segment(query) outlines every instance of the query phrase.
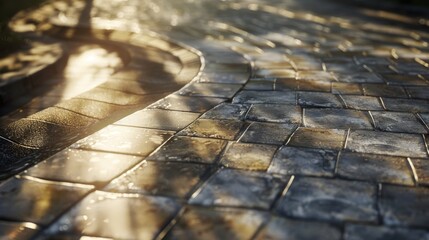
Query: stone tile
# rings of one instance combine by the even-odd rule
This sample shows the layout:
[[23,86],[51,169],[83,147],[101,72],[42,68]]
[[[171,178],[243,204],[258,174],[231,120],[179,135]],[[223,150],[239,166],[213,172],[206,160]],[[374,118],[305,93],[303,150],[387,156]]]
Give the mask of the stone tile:
[[327,92],[331,92],[331,82],[320,81],[304,80],[298,80],[298,90],[301,91],[308,91]]
[[314,108],[305,108],[304,111],[304,121],[306,127],[319,128],[323,128],[350,129],[372,129],[371,119],[367,113],[361,111],[342,109],[336,109]]
[[288,145],[300,147],[318,148],[339,150],[343,147],[346,135],[346,131],[337,129],[325,129],[303,128],[299,128],[292,137]]
[[273,160],[268,170],[269,173],[274,173],[288,175],[298,175],[321,176],[333,176],[335,167],[337,152],[332,151],[328,150],[316,149],[305,148],[287,147],[283,147],[278,151]]
[[238,104],[223,103],[210,110],[203,115],[202,114],[202,118],[213,119],[222,119],[241,120],[245,117],[244,116],[248,110],[249,106],[248,105]]
[[225,146],[227,141],[216,139],[203,138],[189,137],[182,137],[178,136],[171,139],[164,145],[153,154],[145,159],[156,161],[174,161],[185,162],[208,163],[212,163],[217,160],[219,155]]
[[243,126],[244,122],[236,120],[228,120],[198,119],[189,126],[178,133],[179,135],[186,136],[190,136],[212,138],[217,138],[222,139],[231,140],[235,139],[237,135]]
[[429,101],[425,100],[411,99],[388,98],[387,98],[383,98],[383,101],[387,109],[388,110],[393,111],[414,112],[429,112]]
[[429,87],[425,87],[419,86],[417,87],[406,87],[407,92],[410,94],[412,98],[423,99],[429,100]]
[[240,209],[200,208],[191,207],[186,209],[184,213],[177,223],[167,235],[165,239],[203,239],[207,240],[226,239],[236,240],[241,239],[251,239],[261,225],[268,220],[269,215],[264,212]]
[[250,80],[244,87],[243,89],[245,90],[249,90],[266,91],[271,91],[275,90],[275,84],[272,82],[264,81]]
[[363,94],[360,84],[352,83],[333,82],[332,83],[332,93],[334,94],[338,94],[347,95],[345,94],[354,95],[361,95]]
[[219,83],[240,84],[245,84],[248,79],[249,79],[249,75],[248,73],[234,72],[205,72],[201,74],[201,76],[198,82],[211,83]]
[[[166,224],[172,219],[179,210],[180,207],[177,202],[167,198],[147,196],[129,195],[101,192],[98,191],[91,194],[59,219],[56,223],[50,226],[45,232],[46,236],[65,234],[81,234],[118,239],[151,239],[155,238]],[[130,214],[138,210],[138,214]]]
[[322,81],[329,82],[336,81],[330,72],[320,71],[299,71],[297,75],[297,79],[299,80],[318,81]]
[[273,104],[254,104],[251,108],[246,117],[248,120],[257,121],[268,122],[281,123],[300,124],[302,119],[302,109],[298,106],[287,105]]
[[149,129],[121,126],[117,126],[111,125],[79,141],[71,147],[76,148],[111,152],[133,154],[143,156],[147,156],[154,150],[173,135],[171,132]]
[[206,165],[172,162],[152,162],[144,161],[140,166],[130,171],[111,182],[104,190],[109,191],[125,193],[133,193],[148,194],[184,198],[185,198],[196,185],[201,181],[203,176],[207,169]]
[[231,169],[221,169],[205,183],[199,191],[189,201],[190,204],[194,204],[208,206],[217,206],[240,207],[259,208],[268,209],[277,196],[283,189],[283,181],[266,173],[233,170]]
[[296,94],[293,92],[270,91],[269,91],[242,91],[236,95],[233,100],[233,103],[239,103],[258,104],[262,103],[275,104],[284,104],[295,105],[296,103]]
[[144,110],[138,111],[118,121],[113,124],[120,125],[138,127],[159,129],[175,131],[181,130],[197,119],[201,114],[196,113],[173,111],[158,109],[146,109]]
[[407,162],[406,158],[400,157],[395,157],[380,155],[365,154],[344,152],[341,153],[338,165],[338,170],[337,174],[341,177],[357,180],[363,180],[365,181],[389,183],[405,185],[414,185],[413,175]]
[[299,89],[299,81],[295,79],[287,78],[278,78],[277,80],[276,78],[274,89],[277,91],[284,91],[286,92],[293,91],[291,92],[296,91]]
[[225,101],[226,100],[222,98],[200,97],[194,97],[175,95],[170,95],[166,97],[151,105],[150,108],[163,109],[179,111],[185,111],[202,113],[207,111],[217,105]]
[[348,224],[345,228],[345,240],[395,240],[412,239],[429,240],[429,233],[428,231],[406,228],[393,228],[382,226],[359,225],[355,224]]
[[127,106],[129,105],[133,105],[140,104],[144,101],[144,96],[135,94],[132,94],[124,92],[106,89],[100,88],[94,88],[89,91],[83,93],[77,96],[78,98],[85,99],[93,101],[110,103],[110,104]]
[[386,82],[388,84],[393,85],[412,86],[428,86],[427,82],[423,79],[418,77],[418,75],[410,75],[392,74],[384,74],[382,76]]
[[77,113],[68,110],[55,107],[50,107],[27,117],[31,119],[42,121],[59,125],[77,127],[86,127],[98,121],[93,118],[87,117]]
[[269,144],[282,145],[290,135],[294,132],[298,125],[292,124],[265,123],[261,122],[252,122],[250,126],[246,130],[240,138],[239,141],[242,142],[256,143]]
[[336,95],[330,93],[310,92],[300,92],[298,95],[298,104],[302,106],[317,107],[338,108],[342,108],[343,106],[342,104]]
[[406,187],[390,185],[383,185],[381,194],[380,209],[384,224],[389,225],[413,226],[427,228],[429,227],[429,215],[427,214],[429,210],[429,189],[421,187],[418,188],[414,187]]
[[427,159],[412,159],[413,164],[415,168],[418,179],[418,183],[422,185],[426,185],[429,186],[429,160]]
[[383,84],[363,84],[362,87],[365,95],[369,96],[386,97],[394,97],[407,98],[407,95],[404,89],[404,88],[397,86],[390,86]]
[[229,144],[229,145],[224,155],[221,160],[221,163],[225,166],[229,168],[235,168],[249,170],[257,170],[266,171],[272,159],[277,148],[276,146],[268,145],[245,143],[237,143],[233,142]]
[[58,181],[78,183],[97,184],[101,184],[107,182],[141,161],[141,158],[130,156],[117,154],[89,151],[74,149],[66,149],[41,162],[25,171],[24,174],[39,178]]
[[122,107],[119,105],[110,104],[110,103],[94,101],[86,99],[73,98],[69,100],[62,102],[54,106],[56,107],[64,109],[81,114],[82,115],[98,119],[102,119],[110,116],[112,112],[119,111]]
[[427,133],[426,128],[422,125],[414,114],[410,113],[401,112],[379,111],[373,111],[372,114],[377,128],[382,131],[394,132],[417,133]]
[[397,156],[412,157],[426,157],[427,155],[424,142],[421,136],[416,134],[396,133],[391,133],[371,131],[359,130],[355,130],[350,133],[347,144],[347,149],[355,152],[366,153],[380,154]]
[[280,240],[284,239],[293,240],[311,240],[315,239],[324,240],[337,240],[341,239],[341,231],[336,227],[327,223],[294,220],[277,217],[272,217],[266,226],[259,232],[255,238],[255,240],[263,240],[267,239],[274,240]]
[[[42,181],[36,181],[24,179],[19,179],[13,178],[0,185],[0,218],[21,221],[32,222],[38,224],[46,225],[48,224],[79,200],[88,192],[92,189],[92,186],[86,185],[73,186],[54,183],[49,183]],[[13,211],[11,211],[11,207],[13,207]]]
[[336,73],[335,75],[339,82],[352,83],[384,83],[384,81],[379,77],[376,74],[368,72],[361,72],[355,73],[350,72],[346,73]]
[[38,226],[32,223],[26,223],[0,221],[0,235],[2,239],[7,240],[28,240],[32,239],[37,232],[38,230]]
[[288,69],[258,69],[254,74],[255,77],[268,77],[287,78],[296,78],[297,74],[294,70]]
[[231,84],[209,83],[194,83],[192,84],[187,86],[178,91],[178,94],[184,96],[194,96],[211,97],[232,98],[236,93],[242,86],[243,85]]
[[311,178],[307,177],[301,177],[294,180],[286,195],[282,197],[278,205],[277,210],[279,213],[288,216],[307,219],[317,219],[331,221],[349,221],[372,222],[377,222],[377,217],[376,200],[377,190],[376,185],[363,182],[348,181],[337,179]]
[[365,96],[341,95],[344,100],[348,108],[359,110],[384,110],[380,103],[379,99],[377,97]]

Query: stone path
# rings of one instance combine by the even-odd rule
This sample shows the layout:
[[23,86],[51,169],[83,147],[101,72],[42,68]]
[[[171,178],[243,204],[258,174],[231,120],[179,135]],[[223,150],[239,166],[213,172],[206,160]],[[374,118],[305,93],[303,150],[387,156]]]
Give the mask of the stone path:
[[[65,70],[44,78],[33,102],[3,116],[0,136],[0,235],[7,239],[229,239],[429,239],[429,160],[428,156],[429,94],[429,35],[427,19],[361,8],[328,1],[293,0],[287,1],[234,1],[169,4],[163,1],[62,1],[58,0],[17,16],[11,24],[16,32],[47,35],[72,50],[87,45],[81,52],[102,51],[105,59],[116,59],[114,64],[101,64],[99,69],[112,69],[101,76],[93,73],[93,66],[76,63],[72,71]],[[185,8],[193,13],[181,16]],[[44,104],[34,107],[34,100]]]

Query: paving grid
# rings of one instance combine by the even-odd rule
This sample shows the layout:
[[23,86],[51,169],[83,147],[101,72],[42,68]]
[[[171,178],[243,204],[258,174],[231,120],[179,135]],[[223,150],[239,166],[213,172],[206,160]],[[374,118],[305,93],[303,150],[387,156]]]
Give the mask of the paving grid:
[[[182,88],[147,107],[123,118],[80,140],[49,158],[0,184],[0,232],[19,239],[78,239],[83,236],[122,239],[391,239],[429,239],[429,177],[428,140],[429,109],[428,32],[425,20],[367,9],[352,9],[328,1],[322,6],[311,1],[264,1],[252,3],[233,1],[220,4],[214,13],[200,18],[201,23],[185,24],[173,27],[160,25],[153,46],[181,57],[182,64],[189,57],[194,63],[195,57],[184,46],[192,47],[201,56],[202,66],[199,76]],[[132,31],[134,16],[122,19],[128,24],[116,26],[122,31],[98,30],[98,34],[123,43],[145,42],[150,35],[140,39]],[[28,18],[50,15],[56,11],[71,11],[68,16],[73,19],[73,11],[82,7],[79,1],[71,6],[55,0]],[[2,133],[2,137],[24,145],[27,137],[11,139],[17,128],[9,124],[11,136]],[[73,27],[59,28],[57,22],[55,27],[46,30],[66,37]],[[107,21],[115,20],[114,14],[105,16],[101,10],[91,17]],[[126,105],[133,99],[125,96],[108,99]],[[94,101],[103,96],[92,89],[85,97]],[[94,1],[94,9],[109,9],[109,4]],[[173,46],[158,36],[164,36],[182,44]],[[48,142],[33,147],[50,149],[55,143]],[[192,73],[185,74],[188,82],[195,74],[195,66]],[[13,151],[3,153],[13,160]],[[121,4],[113,0],[111,5],[118,8]],[[47,112],[40,120],[53,116]]]

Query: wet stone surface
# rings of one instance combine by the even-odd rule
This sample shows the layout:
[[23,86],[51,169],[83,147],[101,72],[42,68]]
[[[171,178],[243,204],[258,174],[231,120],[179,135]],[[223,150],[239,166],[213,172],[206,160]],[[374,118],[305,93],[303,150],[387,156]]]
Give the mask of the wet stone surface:
[[234,140],[241,129],[244,123],[240,121],[236,120],[222,120],[202,119],[198,119],[189,126],[183,130],[179,132],[179,135],[186,136],[202,137],[211,138],[216,138],[230,140]]
[[[180,206],[174,201],[168,198],[130,195],[130,196],[125,195],[101,192],[95,192],[88,196],[50,227],[45,232],[47,236],[53,236],[66,233],[83,234],[110,238],[123,239],[151,239],[157,236],[164,226],[178,211]],[[138,210],[140,214],[131,215],[127,213]],[[110,212],[105,210],[110,208]]]
[[348,221],[377,222],[376,197],[377,190],[375,185],[363,182],[349,181],[334,179],[299,177],[294,180],[286,195],[282,197],[277,206],[277,211],[283,215],[306,219],[317,219],[329,221]]
[[298,96],[298,104],[302,106],[315,107],[337,108],[341,108],[344,106],[343,105],[340,101],[336,95],[328,93],[310,92],[300,92]]
[[327,223],[293,220],[277,217],[272,217],[265,227],[258,233],[255,239],[259,240],[274,239],[307,240],[317,239],[324,240],[337,240],[341,239],[341,233],[339,229],[334,226]]
[[395,133],[390,133],[370,131],[358,130],[354,130],[356,131],[351,131],[347,143],[347,149],[356,152],[366,153],[381,154],[397,156],[412,157],[426,157],[427,155],[423,139],[420,135],[415,134]]
[[254,121],[269,122],[279,123],[283,123],[300,124],[302,119],[301,107],[288,105],[268,104],[253,104],[251,108],[247,115],[246,119]]
[[383,220],[386,225],[401,226],[413,226],[427,228],[429,225],[429,216],[427,213],[429,210],[429,190],[423,187],[411,188],[389,185],[383,185],[381,195],[380,206],[380,210]]
[[276,146],[268,145],[257,144],[241,143],[230,143],[226,151],[221,160],[221,164],[229,168],[233,168],[249,170],[260,170],[265,171],[268,167],[270,163],[277,148]]
[[193,204],[208,206],[248,207],[268,209],[278,194],[283,190],[284,185],[283,183],[288,179],[280,179],[264,173],[242,171],[227,169],[222,169],[213,176],[193,197],[189,202]]
[[383,110],[383,108],[380,103],[379,99],[376,97],[367,96],[347,95],[341,95],[344,100],[348,108],[359,110]]
[[291,147],[282,147],[275,156],[268,170],[269,173],[275,173],[287,175],[298,175],[321,176],[333,176],[334,172],[335,165],[337,153],[334,151],[318,149],[301,148]]
[[337,129],[324,129],[302,128],[298,128],[292,137],[288,145],[292,146],[301,147],[305,147],[327,149],[339,150],[343,147],[346,136],[346,131]]
[[346,225],[345,232],[345,240],[373,240],[371,239],[388,240],[416,239],[429,240],[429,232],[427,231],[416,229],[411,229],[396,227],[395,228],[379,226],[361,225]]
[[298,125],[292,124],[265,123],[263,122],[252,122],[250,126],[246,130],[240,138],[239,141],[242,142],[256,143],[269,144],[282,145],[290,135],[294,132]]
[[150,108],[163,109],[179,111],[196,112],[200,113],[208,110],[225,101],[226,100],[222,98],[202,97],[194,97],[175,95],[169,95],[169,96],[150,106],[152,107]]
[[[75,186],[64,185],[57,183],[47,183],[40,181],[36,181],[24,179],[19,179],[13,178],[0,185],[0,218],[12,219],[16,221],[20,221],[31,222],[44,225],[47,225],[75,203],[88,192],[92,189],[92,186],[85,185]],[[11,206],[13,206],[14,211],[11,211]]]
[[207,169],[207,166],[198,164],[187,164],[175,162],[151,162],[145,161],[138,167],[128,172],[111,182],[104,190],[107,191],[127,193],[134,193],[158,195],[174,197],[185,198],[196,185],[201,181]]
[[416,172],[418,179],[418,183],[422,185],[429,185],[429,160],[427,159],[412,159],[413,164],[416,170]]
[[212,163],[217,160],[218,156],[226,145],[226,141],[217,139],[202,138],[190,137],[182,137],[174,137],[170,140],[153,154],[145,159],[155,161],[174,161],[185,162],[208,163]]
[[222,119],[243,120],[244,117],[247,112],[249,107],[248,105],[223,103],[210,110],[204,114],[203,113],[202,118],[213,119]]
[[293,92],[266,91],[265,91],[240,91],[233,99],[233,103],[237,103],[258,104],[266,103],[275,104],[284,104],[295,105],[296,103],[296,94]]
[[395,132],[414,133],[427,133],[427,131],[423,125],[419,121],[414,114],[410,113],[398,112],[392,112],[382,111],[384,112],[373,111],[372,114],[377,128],[383,131]]
[[405,185],[414,185],[413,174],[407,162],[406,158],[402,157],[396,157],[380,155],[342,152],[338,164],[338,175],[345,178],[368,181],[389,183]]
[[323,128],[352,129],[372,129],[371,119],[368,114],[362,111],[349,110],[343,109],[320,109],[316,108],[314,109],[310,108],[306,108],[304,116],[305,126],[315,128]]

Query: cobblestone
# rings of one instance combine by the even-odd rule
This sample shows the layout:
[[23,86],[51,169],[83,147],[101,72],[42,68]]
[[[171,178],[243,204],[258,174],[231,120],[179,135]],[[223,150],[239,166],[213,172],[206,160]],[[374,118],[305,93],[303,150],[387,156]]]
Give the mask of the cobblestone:
[[225,166],[229,168],[234,168],[250,170],[267,170],[270,163],[277,148],[276,146],[268,145],[257,144],[243,143],[230,143],[226,151],[221,160],[221,163]]

